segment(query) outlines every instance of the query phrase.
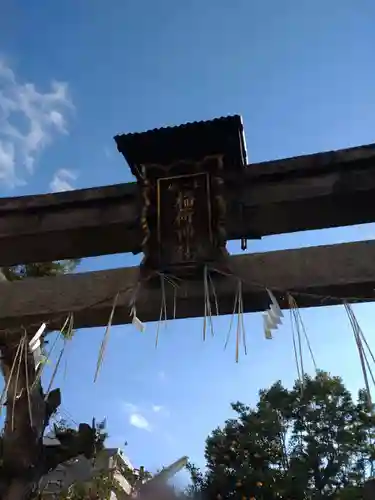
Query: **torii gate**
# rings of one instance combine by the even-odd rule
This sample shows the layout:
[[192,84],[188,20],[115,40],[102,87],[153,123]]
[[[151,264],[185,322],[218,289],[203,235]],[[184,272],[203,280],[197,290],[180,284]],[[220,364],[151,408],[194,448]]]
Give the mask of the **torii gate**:
[[[215,176],[218,158],[222,161],[221,181],[225,188],[222,197],[227,208],[221,220],[225,231],[225,240],[252,240],[268,235],[373,222],[375,218],[375,144],[337,151],[246,165],[246,151],[241,117],[236,116],[142,133],[116,136],[117,145],[138,178],[138,182],[61,193],[0,199],[0,266],[129,252],[138,253],[142,248],[141,214],[144,207],[141,169],[145,166],[151,171],[156,184],[163,175],[160,170],[178,167],[194,173],[209,171]],[[345,301],[373,301],[375,284],[375,241],[361,242],[229,257],[230,268],[243,280],[243,312],[264,310],[269,305],[264,287],[274,289],[282,307],[288,307],[283,292],[299,292],[298,305],[304,307],[323,305],[320,298],[325,297],[324,305],[333,305]],[[131,321],[129,313],[129,291],[139,280],[139,268],[133,267],[0,284],[0,330],[32,326],[49,319],[51,327],[61,327],[66,315],[74,311],[74,328],[101,326],[107,324],[115,295],[120,291],[113,324],[127,323]],[[188,279],[177,289],[176,318],[200,317],[204,311],[204,292],[200,280]],[[142,290],[137,303],[138,316],[144,321],[158,320],[160,312],[160,293],[155,287]],[[232,314],[235,285],[230,281],[219,281],[216,285],[220,314]],[[162,235],[173,246],[176,242],[169,226],[168,211],[174,211],[174,203],[161,189],[154,201],[163,204]],[[205,184],[194,183],[188,186],[201,204],[212,178]],[[167,292],[168,311],[172,308],[172,294]]]

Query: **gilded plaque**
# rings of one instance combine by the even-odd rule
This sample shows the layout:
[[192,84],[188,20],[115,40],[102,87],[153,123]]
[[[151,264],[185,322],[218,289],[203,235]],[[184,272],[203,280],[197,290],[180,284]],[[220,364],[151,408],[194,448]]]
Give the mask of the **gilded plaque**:
[[157,180],[157,201],[158,213],[157,228],[160,263],[162,267],[167,264],[172,266],[189,265],[194,265],[199,262],[203,262],[211,257],[213,244],[212,231],[212,214],[211,199],[210,178],[208,174],[206,172],[162,178]]

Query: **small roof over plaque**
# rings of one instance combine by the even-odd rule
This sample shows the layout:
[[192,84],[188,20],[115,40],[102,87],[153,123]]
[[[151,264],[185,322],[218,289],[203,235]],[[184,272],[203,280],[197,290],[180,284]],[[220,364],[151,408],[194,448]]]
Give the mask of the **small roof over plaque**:
[[114,137],[119,151],[124,157],[130,167],[133,174],[137,177],[139,165],[158,164],[166,166],[180,160],[200,161],[206,156],[224,154],[224,168],[235,169],[242,169],[247,163],[247,158],[243,124],[241,116],[234,115],[206,121],[194,122],[172,127],[161,128],[139,133],[133,133],[118,135]]

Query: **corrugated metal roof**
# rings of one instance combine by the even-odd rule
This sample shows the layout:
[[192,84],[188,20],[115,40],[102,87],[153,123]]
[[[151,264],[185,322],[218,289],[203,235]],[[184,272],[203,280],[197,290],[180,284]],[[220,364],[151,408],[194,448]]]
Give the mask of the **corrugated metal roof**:
[[247,158],[242,119],[238,114],[206,121],[192,122],[180,125],[155,129],[144,132],[131,133],[118,135],[114,137],[118,149],[123,155],[135,175],[137,175],[136,165],[155,163],[167,165],[179,160],[185,160],[198,161],[207,155],[224,154],[225,165],[234,168],[242,168],[247,162]]

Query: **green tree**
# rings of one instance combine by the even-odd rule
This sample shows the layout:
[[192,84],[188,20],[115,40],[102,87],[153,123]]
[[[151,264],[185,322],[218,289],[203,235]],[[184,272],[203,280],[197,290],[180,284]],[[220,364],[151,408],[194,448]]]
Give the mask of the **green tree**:
[[213,431],[206,441],[206,470],[204,474],[190,464],[192,484],[187,493],[191,497],[202,497],[207,500],[257,498],[265,500],[284,498],[298,500],[339,499],[355,499],[361,490],[371,470],[375,456],[374,446],[375,419],[364,391],[360,391],[356,402],[339,378],[320,371],[315,378],[305,376],[302,382],[298,380],[290,391],[277,382],[270,389],[260,391],[258,403],[254,409],[239,402],[231,405],[237,416],[225,422],[224,426]]
[[[6,409],[5,423],[0,442],[0,499],[5,500],[28,500],[36,496],[40,479],[59,464],[80,454],[91,457],[102,443],[102,438],[96,427],[82,422],[77,429],[60,429],[59,436],[61,444],[53,447],[43,445],[43,436],[52,416],[57,410],[61,402],[60,389],[51,390],[46,396],[36,369],[33,355],[28,348],[28,342],[36,332],[37,327],[26,332],[21,327],[19,332],[0,331],[0,349],[1,353],[0,366],[5,383]],[[23,265],[1,269],[1,278],[9,281],[57,275],[73,271],[79,262],[75,260],[59,262]],[[24,348],[19,348],[20,340],[25,337]]]

